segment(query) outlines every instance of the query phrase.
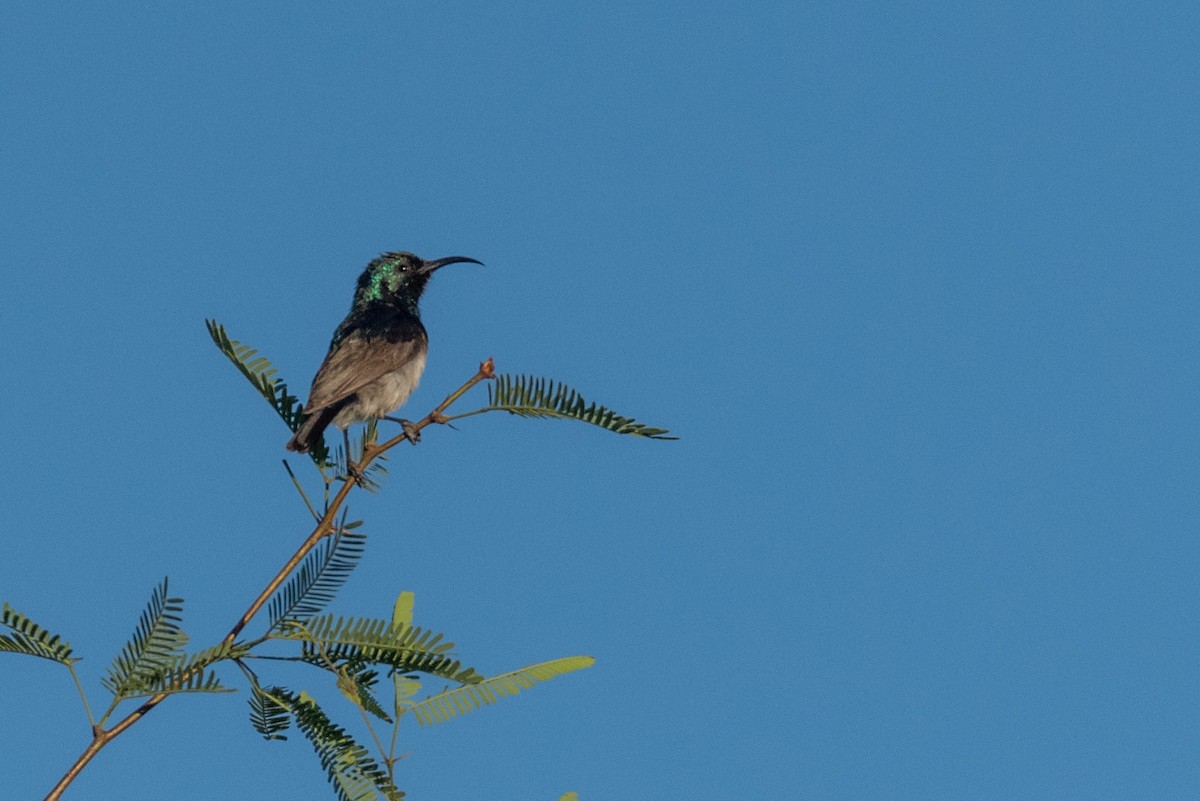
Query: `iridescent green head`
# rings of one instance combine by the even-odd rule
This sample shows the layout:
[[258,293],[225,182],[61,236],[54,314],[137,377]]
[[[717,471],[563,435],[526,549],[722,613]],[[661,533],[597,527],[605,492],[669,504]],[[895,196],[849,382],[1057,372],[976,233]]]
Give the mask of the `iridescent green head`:
[[416,306],[431,274],[438,269],[449,264],[465,262],[483,264],[473,258],[458,256],[447,257],[433,261],[425,261],[409,252],[386,252],[370,262],[359,278],[354,301],[355,306],[363,306],[381,303],[409,308],[415,312]]

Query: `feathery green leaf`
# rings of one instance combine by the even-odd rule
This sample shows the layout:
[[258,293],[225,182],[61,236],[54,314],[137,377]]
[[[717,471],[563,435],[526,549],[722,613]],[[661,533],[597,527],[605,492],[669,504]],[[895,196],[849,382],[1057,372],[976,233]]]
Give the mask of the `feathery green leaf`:
[[573,656],[554,660],[526,667],[516,671],[489,678],[432,696],[410,708],[421,725],[443,722],[459,715],[465,714],[481,706],[495,703],[499,698],[518,694],[521,690],[564,674],[592,666],[596,660],[588,656]]
[[398,672],[393,672],[392,677],[393,682],[394,704],[395,715],[399,717],[417,703],[414,697],[421,690],[421,681],[415,676],[402,674]]
[[362,557],[366,539],[366,533],[348,530],[343,521],[334,534],[326,538],[312,550],[286,584],[272,598],[269,608],[269,625],[273,630],[286,621],[305,621],[321,611],[336,595]]
[[313,746],[332,786],[340,801],[369,801],[377,791],[388,801],[399,801],[405,796],[370,755],[366,748],[357,743],[346,730],[330,721],[311,696],[305,693],[281,695],[276,697],[283,697],[290,706],[298,727]]
[[166,694],[203,692],[211,693],[236,691],[222,685],[214,672],[205,669],[216,662],[243,657],[252,650],[243,644],[223,642],[193,654],[177,654],[170,662],[159,669],[144,673],[136,685],[128,688],[122,695],[127,698]]
[[190,669],[186,670],[174,669],[157,674],[153,678],[137,688],[129,689],[122,693],[122,698],[130,698],[187,693],[227,693],[236,691],[232,688],[222,685],[215,671],[205,671],[201,669]]
[[398,596],[393,608],[392,624],[396,627],[401,626],[411,626],[413,621],[413,616],[415,604],[415,594],[410,591],[402,591]]
[[386,664],[402,672],[421,672],[464,683],[480,681],[482,677],[472,668],[463,668],[460,662],[447,654],[455,645],[451,642],[443,642],[443,635],[412,626],[393,626],[386,620],[322,615],[301,625],[285,624],[280,627],[281,631],[270,635],[274,639],[300,640],[304,642],[304,660],[321,667],[326,667],[326,659],[339,663],[365,663]]
[[240,658],[250,653],[252,649],[243,643],[223,641],[216,645],[192,654],[182,656],[174,667],[183,670],[199,670],[221,661]]
[[352,703],[365,711],[390,724],[394,722],[370,691],[376,682],[377,675],[376,671],[362,671],[356,674],[348,670],[344,670],[338,675],[337,685],[342,694]]
[[130,639],[116,658],[102,682],[114,695],[125,696],[132,692],[143,690],[158,677],[170,671],[177,665],[188,639],[179,626],[183,599],[167,597],[167,578],[163,582],[155,588],[150,601]]
[[592,424],[619,434],[665,440],[675,440],[666,429],[650,427],[631,418],[620,416],[603,406],[587,402],[575,389],[549,379],[530,376],[499,374],[488,387],[488,407],[479,411],[505,411],[523,417],[570,419]]
[[274,687],[267,691],[263,690],[256,681],[252,681],[249,703],[251,708],[250,721],[255,730],[267,740],[287,740],[286,736],[281,733],[290,727],[291,714],[288,708],[280,704],[276,699],[288,693],[282,688]]
[[[257,350],[236,340],[230,339],[223,325],[214,320],[206,320],[206,327],[215,344],[268,402],[279,415],[292,432],[296,432],[304,420],[303,408],[297,396],[290,393],[285,382],[276,376],[276,370],[268,359],[259,355]],[[318,440],[309,451],[309,455],[319,466],[328,463],[329,453],[322,440]]]
[[44,658],[68,666],[79,660],[73,657],[71,646],[57,634],[53,634],[4,603],[0,611],[0,623],[13,631],[12,635],[0,635],[0,652],[19,653]]

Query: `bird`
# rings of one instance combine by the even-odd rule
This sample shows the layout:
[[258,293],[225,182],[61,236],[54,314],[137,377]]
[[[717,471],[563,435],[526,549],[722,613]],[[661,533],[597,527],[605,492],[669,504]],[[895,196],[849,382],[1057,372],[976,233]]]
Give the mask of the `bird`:
[[429,279],[436,270],[453,263],[483,263],[470,257],[452,256],[426,262],[410,252],[386,252],[371,261],[359,277],[350,312],[336,328],[327,353],[314,378],[301,425],[285,446],[289,451],[307,452],[320,440],[330,423],[343,431],[349,457],[348,427],[354,423],[387,418],[400,423],[415,444],[418,432],[409,421],[387,417],[406,402],[418,384],[427,362],[428,334],[419,317],[418,303]]

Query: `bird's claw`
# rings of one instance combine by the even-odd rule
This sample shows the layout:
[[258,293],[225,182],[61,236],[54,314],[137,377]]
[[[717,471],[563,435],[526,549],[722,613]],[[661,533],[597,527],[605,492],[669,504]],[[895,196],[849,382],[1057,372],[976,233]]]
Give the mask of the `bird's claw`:
[[420,430],[415,424],[408,420],[401,419],[400,423],[406,436],[411,443],[415,445],[419,442],[421,437]]

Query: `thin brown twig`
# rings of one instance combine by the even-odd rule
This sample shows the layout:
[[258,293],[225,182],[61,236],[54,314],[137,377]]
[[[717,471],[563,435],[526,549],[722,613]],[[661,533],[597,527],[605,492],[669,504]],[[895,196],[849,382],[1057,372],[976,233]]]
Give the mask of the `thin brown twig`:
[[[334,519],[356,482],[348,478],[334,497],[311,533],[297,551],[259,594],[223,639],[224,643],[231,643],[314,547],[334,530]],[[93,740],[46,797],[44,801],[58,801],[66,789],[95,755],[111,741],[134,724],[170,695],[163,693],[151,697],[122,720],[107,730],[98,725],[93,727]],[[444,410],[477,384],[494,376],[494,362],[489,358],[481,364],[477,373],[428,414],[414,425],[412,430],[419,432],[430,424],[445,422]],[[410,437],[406,432],[380,445],[371,447],[364,452],[357,467],[362,472],[373,460]]]

